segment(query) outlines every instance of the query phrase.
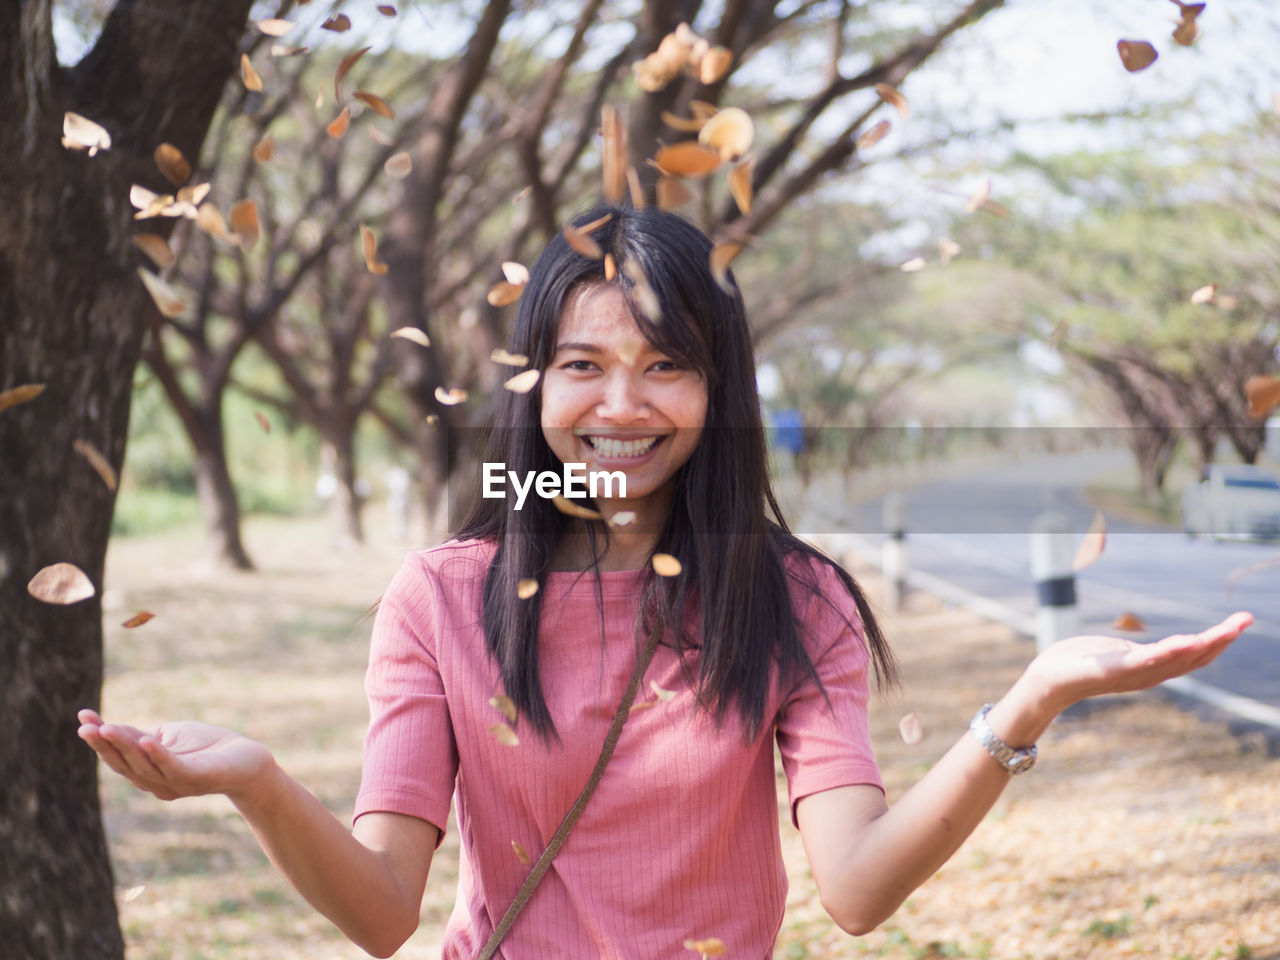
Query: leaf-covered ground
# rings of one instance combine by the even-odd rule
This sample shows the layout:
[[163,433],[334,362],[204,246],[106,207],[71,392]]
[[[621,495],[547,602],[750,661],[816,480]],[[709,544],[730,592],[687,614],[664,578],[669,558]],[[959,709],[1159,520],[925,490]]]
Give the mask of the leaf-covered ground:
[[[1142,695],[1060,720],[1042,741],[1040,766],[1016,780],[970,841],[880,930],[854,941],[827,921],[811,884],[798,836],[787,823],[783,842],[793,885],[776,957],[958,957],[1051,960],[1145,956],[1164,959],[1280,958],[1280,760],[1268,757],[1261,739],[1184,711],[1155,695]],[[399,563],[400,547],[342,553],[329,549],[322,523],[268,521],[250,526],[248,542],[263,570],[256,574],[203,573],[194,562],[200,543],[190,535],[116,540],[108,558],[108,678],[103,705],[109,718],[145,725],[180,716],[231,725],[272,745],[282,763],[341,817],[348,818],[359,778],[360,745],[366,714],[361,685],[369,625],[360,619]],[[228,802],[212,797],[162,804],[106,774],[103,793],[130,960],[358,958],[365,956],[308,907],[271,868]],[[874,705],[874,736],[891,799],[902,794],[963,730],[976,705],[999,696],[1031,654],[1030,643],[964,612],[916,595],[905,612],[884,617],[905,668],[905,692]],[[456,831],[451,831],[433,863],[420,930],[398,956],[410,960],[435,957],[456,882]],[[909,747],[897,731],[900,717],[914,710],[925,737]],[[117,625],[142,608],[157,614],[153,621],[128,631]],[[858,571],[875,590],[874,574]]]

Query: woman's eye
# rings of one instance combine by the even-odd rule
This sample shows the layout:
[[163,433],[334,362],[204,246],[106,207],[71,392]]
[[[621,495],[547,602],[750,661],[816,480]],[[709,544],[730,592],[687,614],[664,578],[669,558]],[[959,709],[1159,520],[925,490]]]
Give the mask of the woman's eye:
[[577,371],[589,371],[592,367],[592,362],[585,360],[571,360],[562,365],[562,369]]
[[662,372],[672,372],[680,369],[679,365],[675,362],[670,360],[664,360],[658,362],[653,365],[652,369]]

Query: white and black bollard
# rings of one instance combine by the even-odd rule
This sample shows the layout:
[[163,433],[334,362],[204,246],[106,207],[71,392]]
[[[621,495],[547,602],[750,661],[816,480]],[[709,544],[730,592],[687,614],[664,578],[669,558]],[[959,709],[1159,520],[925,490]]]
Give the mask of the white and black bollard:
[[882,503],[882,521],[884,529],[888,536],[882,547],[882,566],[886,587],[886,603],[890,610],[901,610],[906,594],[906,582],[908,567],[906,540],[906,519],[905,498],[901,492],[893,491],[884,496]]
[[1038,653],[1060,640],[1080,633],[1081,623],[1077,602],[1076,581],[1073,565],[1075,550],[1075,538],[1068,519],[1060,513],[1050,511],[1038,515],[1032,523],[1030,538],[1031,571],[1037,589],[1036,644]]

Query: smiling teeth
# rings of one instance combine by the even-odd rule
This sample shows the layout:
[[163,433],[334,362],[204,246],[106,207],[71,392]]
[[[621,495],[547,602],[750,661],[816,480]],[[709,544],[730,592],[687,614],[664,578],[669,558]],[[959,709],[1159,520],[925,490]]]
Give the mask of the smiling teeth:
[[620,441],[612,438],[592,436],[588,438],[593,449],[601,456],[617,458],[632,457],[643,455],[656,443],[658,437],[650,437],[634,440]]

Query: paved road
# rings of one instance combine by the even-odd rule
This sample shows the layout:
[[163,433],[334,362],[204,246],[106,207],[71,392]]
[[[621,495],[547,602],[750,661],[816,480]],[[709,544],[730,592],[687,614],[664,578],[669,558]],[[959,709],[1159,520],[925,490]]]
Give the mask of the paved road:
[[[1280,709],[1280,544],[1210,542],[1163,530],[1110,520],[1105,552],[1096,564],[1078,574],[1078,597],[1085,630],[1110,633],[1113,618],[1123,610],[1137,613],[1148,627],[1137,639],[1155,639],[1166,634],[1199,630],[1236,610],[1247,609],[1255,614],[1256,624],[1218,660],[1195,675],[1203,682]],[[1050,508],[1066,516],[1081,536],[1095,513],[1082,494],[1086,481],[1125,462],[1124,451],[1040,458],[1032,462],[1011,464],[905,490],[910,566],[1032,619],[1036,597],[1029,564],[1029,531],[1034,517]],[[843,502],[841,495],[828,495],[824,503],[812,504],[805,528],[814,532],[848,534],[874,555],[884,538],[880,503]]]

